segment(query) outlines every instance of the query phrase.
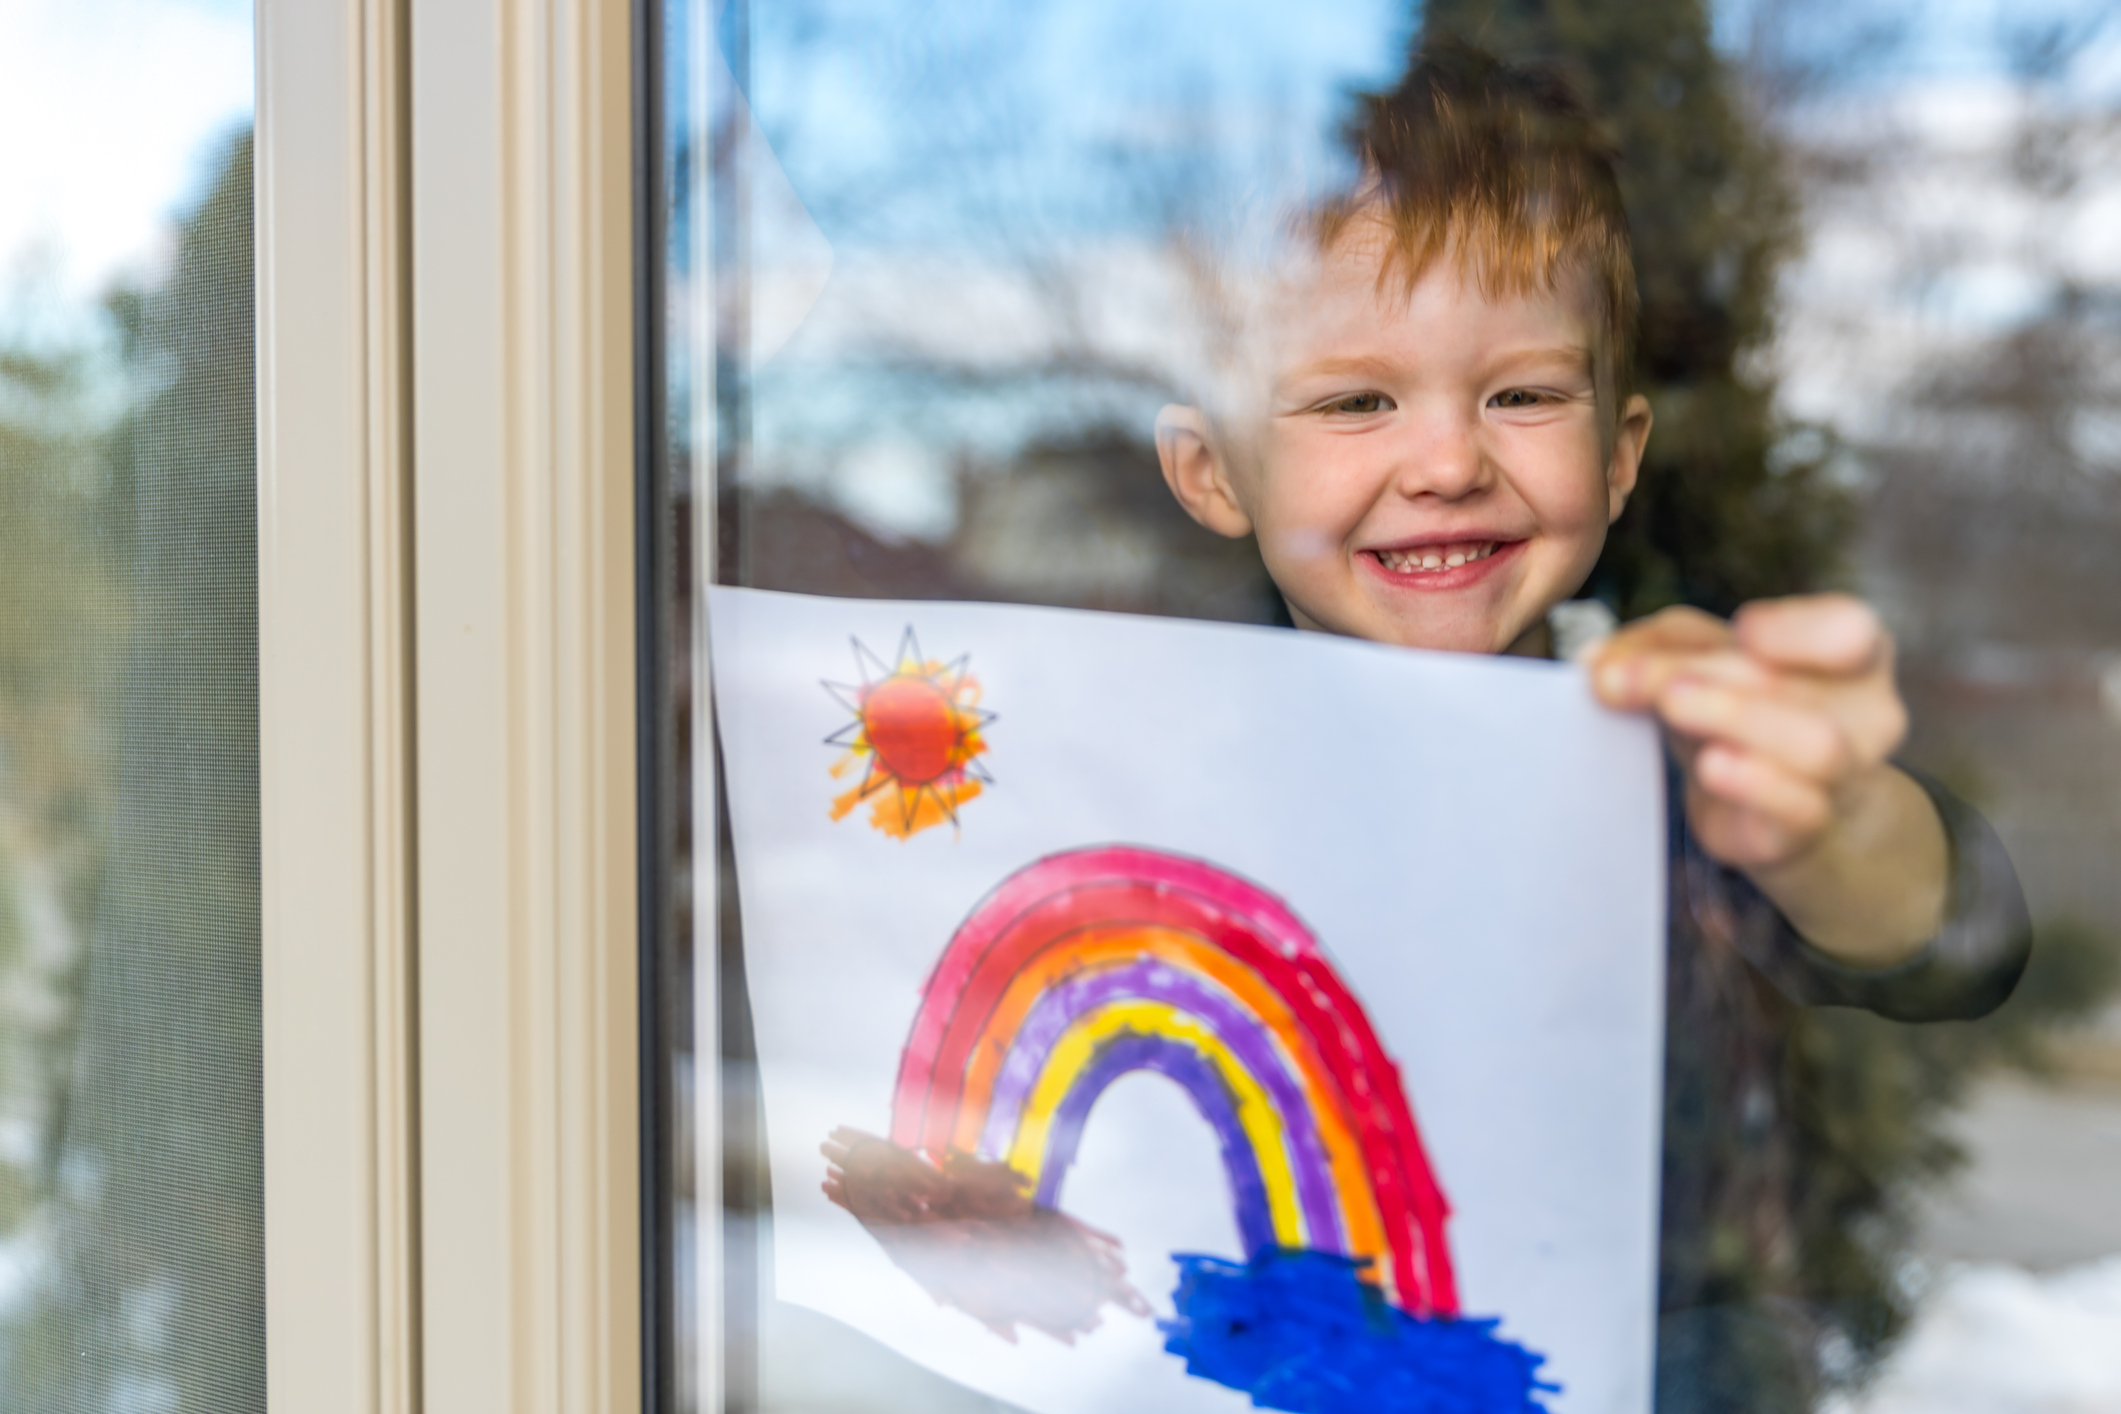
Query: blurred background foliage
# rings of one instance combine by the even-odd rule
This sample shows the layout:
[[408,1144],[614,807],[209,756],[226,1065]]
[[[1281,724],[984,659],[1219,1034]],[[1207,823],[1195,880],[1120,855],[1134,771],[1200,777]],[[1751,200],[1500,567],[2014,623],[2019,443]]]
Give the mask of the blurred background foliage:
[[112,292],[97,321],[64,323],[60,338],[26,320],[1,322],[0,435],[0,1405],[32,1414],[86,1414],[125,1409],[217,1414],[263,1409],[262,1164],[259,1074],[254,400],[250,143],[247,134],[225,145],[200,201],[179,223],[167,275],[155,285]]

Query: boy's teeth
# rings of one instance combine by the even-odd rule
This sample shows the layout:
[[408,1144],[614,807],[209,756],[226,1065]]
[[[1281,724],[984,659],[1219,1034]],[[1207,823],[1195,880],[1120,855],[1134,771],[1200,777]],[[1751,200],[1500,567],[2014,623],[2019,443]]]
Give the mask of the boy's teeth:
[[1496,547],[1496,542],[1483,542],[1469,547],[1453,549],[1447,552],[1438,550],[1378,551],[1381,562],[1393,572],[1428,572],[1457,567],[1482,559],[1493,553]]

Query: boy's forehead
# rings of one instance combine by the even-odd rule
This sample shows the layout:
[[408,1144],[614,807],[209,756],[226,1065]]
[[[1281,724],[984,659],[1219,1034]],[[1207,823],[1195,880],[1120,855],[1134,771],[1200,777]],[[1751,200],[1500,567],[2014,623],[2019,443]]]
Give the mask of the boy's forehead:
[[1483,344],[1532,340],[1548,349],[1566,348],[1589,360],[1595,303],[1591,273],[1574,261],[1560,270],[1553,288],[1537,281],[1517,289],[1493,289],[1462,251],[1454,246],[1408,280],[1394,259],[1390,237],[1376,221],[1377,231],[1352,230],[1294,270],[1280,309],[1277,376],[1300,364],[1347,369],[1410,352],[1469,353]]

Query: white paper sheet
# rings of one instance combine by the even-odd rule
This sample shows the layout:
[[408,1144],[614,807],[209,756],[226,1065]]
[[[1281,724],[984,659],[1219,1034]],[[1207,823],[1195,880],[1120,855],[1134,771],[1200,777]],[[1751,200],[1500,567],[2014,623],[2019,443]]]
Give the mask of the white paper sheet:
[[[1025,1325],[1012,1343],[931,1291],[822,1188],[829,1166],[819,1147],[842,1126],[891,1139],[901,1064],[946,948],[998,887],[1054,856],[1124,844],[1141,852],[1095,858],[1193,861],[1281,905],[1317,942],[1397,1068],[1425,1160],[1452,1209],[1443,1231],[1461,1316],[1500,1319],[1492,1337],[1539,1354],[1537,1406],[1563,1414],[1637,1414],[1650,1408],[1663,999],[1663,797],[1658,745],[1648,724],[1599,710],[1574,667],[1406,651],[1307,634],[1021,607],[850,601],[715,589],[710,600],[713,669],[771,1161],[775,1294],[849,1324],[944,1376],[1038,1414],[1251,1409],[1244,1391],[1189,1373],[1153,1319],[1112,1307],[1070,1345]],[[1167,1075],[1140,1070],[1100,1093],[1055,1207],[1118,1241],[1128,1281],[1162,1320],[1174,1317],[1175,1252],[1246,1258],[1224,1154],[1202,1106]],[[917,678],[946,663],[934,689],[980,725],[969,771],[992,776],[945,821],[898,839],[870,820],[878,798],[904,823],[895,784],[836,821],[829,806],[888,755],[909,775],[933,768],[908,728],[837,776],[865,691],[900,669]],[[909,628],[921,663],[898,661]]]

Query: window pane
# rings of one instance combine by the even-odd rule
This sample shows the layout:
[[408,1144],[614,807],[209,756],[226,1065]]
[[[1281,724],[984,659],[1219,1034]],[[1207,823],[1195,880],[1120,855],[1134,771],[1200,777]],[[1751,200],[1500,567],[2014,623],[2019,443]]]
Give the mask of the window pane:
[[251,191],[251,13],[231,0],[33,0],[0,15],[0,227],[0,1405],[35,1411],[244,1411],[264,1408]]
[[[1324,0],[1310,5],[659,0],[660,301],[661,549],[671,554],[666,714],[693,726],[699,582],[859,598],[991,601],[1290,626],[1313,619],[1251,533],[1220,534],[1171,495],[1155,436],[1162,408],[1204,408],[1263,357],[1268,293],[1336,200],[1365,201],[1378,113],[1424,47],[1451,35],[1565,86],[1611,149],[1640,305],[1616,385],[1643,396],[1655,419],[1628,503],[1544,627],[1548,653],[1576,624],[1627,623],[1682,605],[1728,618],[1750,601],[1839,591],[1866,600],[1892,638],[1894,689],[1912,724],[1891,760],[1995,831],[2024,893],[2036,941],[2009,1000],[1970,1019],[1895,1020],[1907,1007],[1801,1004],[1731,946],[1674,936],[1668,1028],[1657,1409],[1869,1413],[2121,1407],[2121,725],[2121,262],[2110,234],[2121,192],[2121,27],[2096,3],[1929,7],[1898,0],[1657,0],[1653,3]],[[992,1403],[775,1296],[741,929],[720,821],[667,830],[669,876],[718,880],[719,1043],[725,1375],[732,1409],[990,1409]],[[1977,867],[1955,825],[1951,879]],[[707,744],[661,769],[708,771]],[[679,1286],[698,1254],[678,1223]],[[665,993],[691,995],[677,955]]]

